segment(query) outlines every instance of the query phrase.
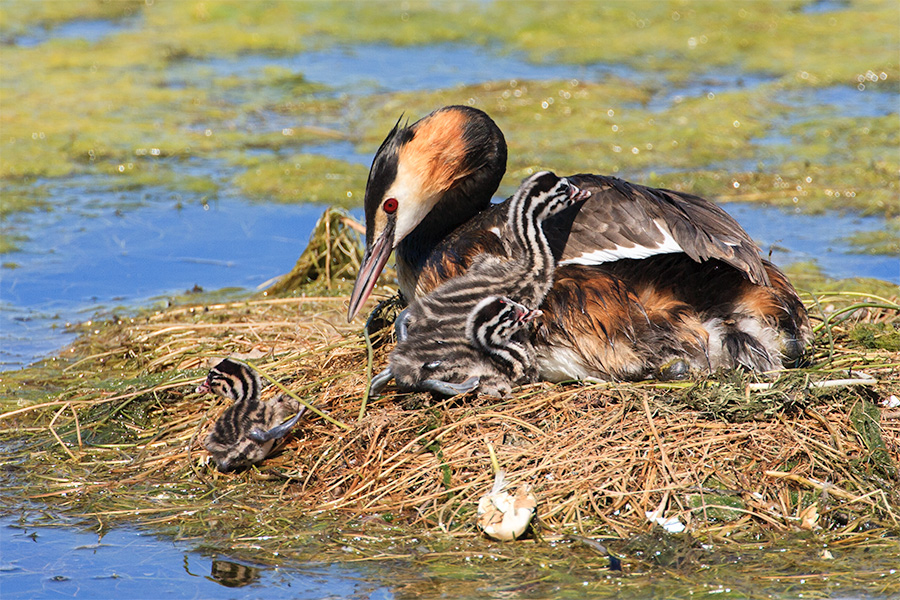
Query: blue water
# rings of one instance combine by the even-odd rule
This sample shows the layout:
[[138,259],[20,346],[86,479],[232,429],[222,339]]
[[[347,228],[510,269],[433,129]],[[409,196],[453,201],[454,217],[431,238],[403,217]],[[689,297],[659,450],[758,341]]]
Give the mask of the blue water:
[[807,88],[800,90],[790,90],[780,97],[780,101],[796,109],[798,120],[804,116],[823,115],[839,116],[843,118],[855,118],[878,117],[896,114],[900,111],[900,101],[895,93],[869,88],[861,90],[855,87],[835,85],[821,88]]
[[387,600],[395,598],[391,590],[366,581],[372,579],[364,571],[338,566],[285,565],[277,567],[255,564],[219,554],[194,551],[190,544],[161,539],[134,529],[113,529],[102,536],[72,528],[43,527],[19,524],[18,518],[0,517],[0,596],[5,600],[38,600],[59,598],[153,600],[162,598],[181,599],[217,599],[318,600],[324,598],[348,598],[375,600]]
[[355,145],[348,141],[338,141],[311,145],[303,147],[304,153],[317,154],[344,161],[353,164],[358,164],[370,168],[374,157],[370,154],[366,154],[360,153]]
[[[94,312],[147,305],[166,295],[181,294],[198,286],[208,291],[233,286],[251,290],[290,270],[307,244],[312,230],[324,206],[251,203],[226,191],[213,201],[160,188],[143,189],[136,202],[134,191],[114,192],[81,179],[44,183],[55,200],[52,210],[14,214],[7,225],[32,234],[19,251],[3,255],[0,279],[0,369],[19,367],[54,351],[73,338],[63,330],[66,323],[89,320]],[[120,210],[124,202],[132,204],[127,210]]]
[[23,47],[33,47],[53,39],[79,39],[91,43],[96,43],[113,34],[135,28],[140,25],[141,19],[138,15],[117,20],[98,19],[84,20],[75,20],[58,24],[51,27],[32,27],[27,32],[12,39],[11,43]]
[[829,212],[821,215],[810,215],[783,209],[744,203],[729,203],[720,205],[739,222],[761,248],[761,254],[779,265],[787,265],[798,262],[813,262],[819,265],[827,275],[834,278],[871,277],[900,284],[900,259],[895,256],[873,256],[853,253],[853,247],[845,241],[847,233],[877,231],[884,229],[884,219],[877,217],[864,217],[850,213]]
[[816,14],[839,11],[848,9],[851,4],[849,0],[814,0],[803,7],[802,12],[808,14]]
[[428,90],[481,83],[498,79],[568,79],[603,73],[627,75],[631,70],[623,67],[605,66],[582,67],[558,64],[537,64],[529,62],[520,53],[504,54],[487,48],[457,44],[441,44],[425,46],[397,47],[380,44],[370,44],[310,51],[284,57],[261,54],[247,54],[232,58],[216,58],[187,61],[175,68],[172,74],[173,82],[177,83],[196,72],[211,72],[214,76],[252,78],[268,67],[280,67],[303,75],[306,80],[329,86],[336,92],[358,95],[386,92]]

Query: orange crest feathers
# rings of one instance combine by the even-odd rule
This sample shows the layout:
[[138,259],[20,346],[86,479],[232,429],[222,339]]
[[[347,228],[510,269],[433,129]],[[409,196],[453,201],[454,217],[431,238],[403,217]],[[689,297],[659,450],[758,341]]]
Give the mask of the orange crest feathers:
[[469,176],[475,168],[466,161],[467,149],[464,137],[464,128],[467,116],[460,111],[449,109],[436,112],[419,122],[412,140],[400,149],[400,162],[410,166],[410,172],[422,174],[422,191],[425,196],[437,195],[447,190],[458,180]]

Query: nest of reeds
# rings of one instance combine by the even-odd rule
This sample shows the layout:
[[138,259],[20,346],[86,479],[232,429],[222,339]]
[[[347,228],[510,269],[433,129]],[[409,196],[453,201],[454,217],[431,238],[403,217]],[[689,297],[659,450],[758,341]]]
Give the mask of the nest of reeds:
[[[475,506],[493,481],[489,446],[514,485],[529,481],[538,497],[539,536],[565,530],[624,538],[676,523],[715,539],[751,538],[765,532],[817,530],[848,539],[871,539],[900,532],[900,491],[897,460],[900,453],[900,410],[884,403],[900,393],[900,358],[891,345],[900,325],[896,298],[835,293],[807,298],[818,336],[812,367],[771,377],[734,371],[678,383],[535,384],[522,388],[509,400],[470,396],[437,400],[428,395],[389,393],[363,406],[368,373],[383,366],[391,346],[389,326],[375,334],[369,347],[359,324],[345,324],[346,297],[360,254],[344,242],[351,236],[345,216],[332,212],[320,224],[332,241],[304,253],[293,278],[321,289],[327,276],[333,295],[268,296],[227,303],[187,304],[131,318],[93,321],[63,356],[3,377],[4,396],[17,398],[1,415],[7,493],[45,501],[102,520],[141,514],[143,522],[174,525],[183,536],[253,526],[273,535],[290,529],[290,517],[280,519],[273,510],[365,516],[475,537]],[[308,415],[295,432],[258,468],[222,475],[208,461],[201,441],[227,401],[194,393],[212,357],[240,357],[329,417]],[[821,386],[821,382],[844,379],[847,385]],[[263,397],[279,391],[272,384]]]

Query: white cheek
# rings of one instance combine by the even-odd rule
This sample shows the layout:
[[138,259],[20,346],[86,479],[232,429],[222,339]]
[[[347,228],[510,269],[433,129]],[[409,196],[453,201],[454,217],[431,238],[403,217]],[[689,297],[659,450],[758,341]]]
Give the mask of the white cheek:
[[421,199],[414,196],[402,196],[398,194],[396,197],[400,206],[397,212],[397,220],[395,234],[395,244],[411,233],[430,211],[432,207],[430,203],[426,203]]
[[414,230],[417,225],[422,221],[432,208],[436,200],[432,198],[425,197],[425,193],[417,178],[405,167],[405,163],[400,163],[397,175],[392,185],[385,193],[385,198],[394,197],[398,202],[397,217],[394,241],[395,246],[401,240]]

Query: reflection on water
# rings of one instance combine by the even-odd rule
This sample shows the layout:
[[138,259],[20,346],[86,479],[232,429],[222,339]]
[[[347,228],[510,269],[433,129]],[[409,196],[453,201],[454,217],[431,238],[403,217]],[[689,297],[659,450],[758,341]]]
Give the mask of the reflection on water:
[[210,578],[227,587],[243,587],[258,582],[261,576],[259,568],[222,559],[212,561]]
[[219,600],[243,598],[290,599],[353,598],[377,600],[387,600],[394,597],[390,590],[365,581],[366,573],[343,567],[310,567],[292,564],[287,568],[251,564],[226,557],[212,557],[193,551],[187,544],[164,540],[129,529],[111,530],[101,537],[71,529],[23,526],[10,516],[0,520],[0,594],[4,600],[35,600],[54,598],[125,598],[136,600],[165,598]]

